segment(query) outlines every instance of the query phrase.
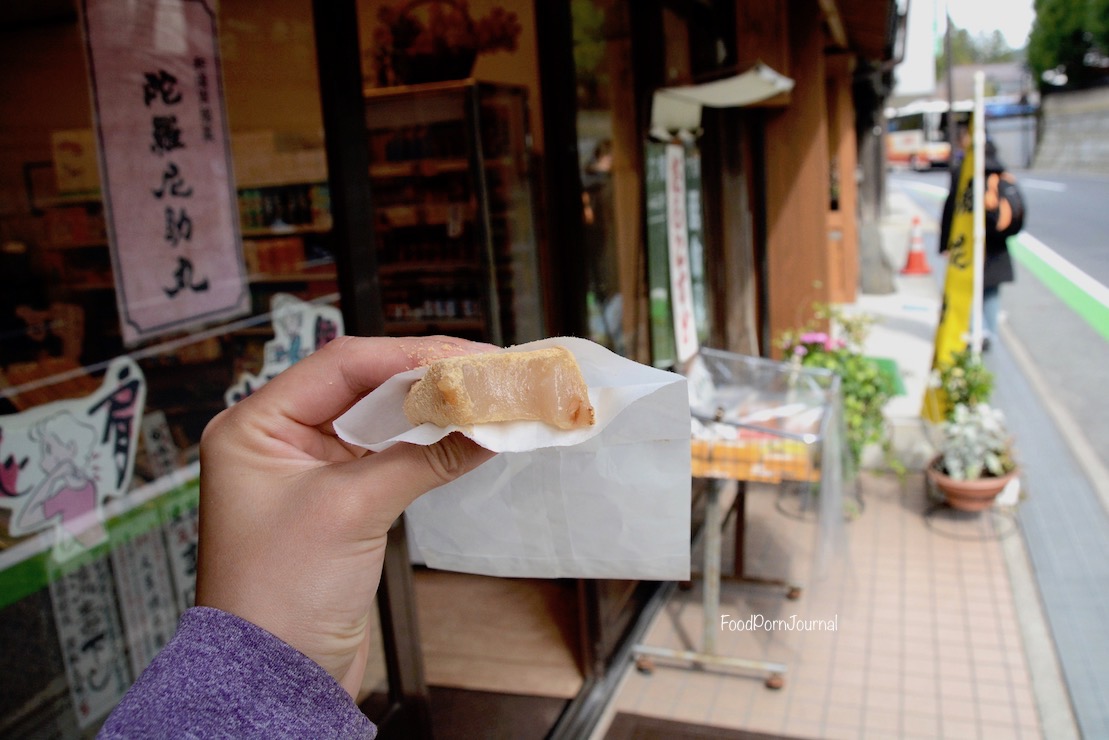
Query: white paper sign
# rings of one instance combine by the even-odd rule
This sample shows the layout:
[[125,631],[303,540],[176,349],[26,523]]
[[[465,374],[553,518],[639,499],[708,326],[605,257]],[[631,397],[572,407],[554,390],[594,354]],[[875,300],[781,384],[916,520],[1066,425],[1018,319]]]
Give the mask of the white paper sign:
[[685,159],[684,149],[681,145],[671,144],[666,147],[667,222],[669,254],[669,272],[671,284],[671,297],[676,345],[679,363],[685,363],[697,353],[698,343],[694,306],[688,234]]
[[344,332],[341,310],[333,306],[304,302],[292,294],[278,293],[271,298],[271,309],[274,338],[265,343],[263,350],[263,366],[258,376],[248,372],[242,373],[238,381],[226,391],[224,397],[225,403],[229,407],[249,396],[290,366],[321,348]]
[[171,583],[166,551],[157,510],[149,509],[135,517],[130,525],[135,531],[113,549],[110,556],[116,579],[116,588],[125,631],[131,668],[134,675],[138,676],[172,637],[176,630],[178,612]]
[[675,580],[689,578],[690,532],[690,414],[684,377],[636,363],[582,338],[556,338],[522,345],[503,351],[525,351],[561,344],[573,353],[581,367],[597,415],[594,427],[565,431],[537,422],[511,422],[443,428],[429,424],[413,427],[402,414],[403,397],[424,369],[402,373],[386,382],[336,421],[335,430],[343,440],[377,451],[397,443],[432,444],[454,430],[501,454],[467,475],[421,497],[406,510],[409,531],[429,567],[496,576],[609,578]]
[[72,702],[80,727],[87,727],[111,710],[119,701],[131,683],[132,677],[128,670],[112,587],[111,571],[106,558],[97,558],[50,580],[50,591],[54,617]]

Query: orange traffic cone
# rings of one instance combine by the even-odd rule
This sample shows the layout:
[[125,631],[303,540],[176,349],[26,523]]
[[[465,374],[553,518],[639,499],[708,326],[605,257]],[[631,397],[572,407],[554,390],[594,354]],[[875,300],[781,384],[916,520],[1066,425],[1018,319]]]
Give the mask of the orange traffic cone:
[[901,272],[902,275],[927,275],[931,273],[923,248],[922,230],[919,216],[914,216],[912,221],[910,247],[906,263]]

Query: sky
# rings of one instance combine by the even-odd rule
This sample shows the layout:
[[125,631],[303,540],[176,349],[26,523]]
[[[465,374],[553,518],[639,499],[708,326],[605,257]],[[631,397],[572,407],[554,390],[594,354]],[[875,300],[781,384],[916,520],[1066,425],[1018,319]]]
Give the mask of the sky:
[[1034,18],[1033,0],[909,0],[909,11],[905,60],[897,68],[895,93],[902,95],[930,94],[935,87],[934,57],[937,47],[937,37],[943,34],[945,26],[945,11],[949,13],[953,24],[968,31],[974,36],[1000,30],[1009,46],[1015,48],[1024,47]]
[[[1019,48],[1024,46],[1034,18],[1033,0],[947,0],[936,0],[937,16],[942,19],[945,5],[953,23],[957,27],[966,29],[974,36],[983,33],[991,33],[995,30],[1000,30],[1011,48]],[[913,2],[922,2],[922,0],[909,0]],[[942,21],[938,25],[942,32]]]

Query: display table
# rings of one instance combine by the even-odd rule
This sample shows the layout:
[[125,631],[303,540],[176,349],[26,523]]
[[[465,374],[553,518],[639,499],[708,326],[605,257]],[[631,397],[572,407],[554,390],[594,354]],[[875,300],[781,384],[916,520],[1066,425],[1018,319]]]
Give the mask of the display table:
[[[709,480],[702,536],[703,550],[703,603],[702,644],[700,650],[676,650],[640,644],[633,649],[640,670],[651,671],[653,659],[675,661],[686,667],[725,667],[767,673],[766,686],[775,689],[784,685],[785,664],[721,655],[716,650],[720,600],[722,526],[725,519],[720,500],[725,481],[737,481],[735,580],[788,586],[785,582],[747,577],[742,566],[746,482],[781,483],[788,480],[818,485],[818,536],[816,558],[823,558],[831,544],[830,530],[836,525],[842,505],[842,435],[840,427],[839,377],[830,371],[798,367],[791,364],[704,348],[688,370],[692,423],[691,438],[692,476]],[[789,586],[788,595],[793,599],[800,595],[800,586]]]

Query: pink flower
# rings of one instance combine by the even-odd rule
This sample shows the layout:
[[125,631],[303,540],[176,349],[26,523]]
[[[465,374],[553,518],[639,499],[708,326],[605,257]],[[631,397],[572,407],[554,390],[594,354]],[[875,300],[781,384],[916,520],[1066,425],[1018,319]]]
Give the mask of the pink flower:
[[802,357],[808,353],[808,349],[802,345],[796,345],[793,349],[793,354],[797,356]]
[[823,332],[807,332],[809,333],[802,334],[799,341],[806,344],[823,344],[829,341],[829,338],[827,334]]

